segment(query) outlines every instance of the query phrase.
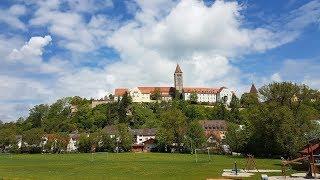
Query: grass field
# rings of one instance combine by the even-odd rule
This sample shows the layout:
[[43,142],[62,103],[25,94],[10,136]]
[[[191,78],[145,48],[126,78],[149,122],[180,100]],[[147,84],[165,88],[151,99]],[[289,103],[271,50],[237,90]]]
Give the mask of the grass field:
[[[172,154],[150,153],[97,153],[93,154],[20,154],[16,155],[0,154],[0,178],[7,179],[199,179],[216,178],[221,177],[222,170],[227,168],[229,169],[233,168],[234,161],[237,161],[238,167],[243,168],[245,163],[245,159],[240,157],[236,157],[216,155],[212,155],[210,162],[207,155],[198,155],[198,161],[197,163],[195,155],[185,154]],[[257,159],[256,162],[259,169],[281,169],[280,160],[270,159]],[[259,179],[257,174],[254,179]]]

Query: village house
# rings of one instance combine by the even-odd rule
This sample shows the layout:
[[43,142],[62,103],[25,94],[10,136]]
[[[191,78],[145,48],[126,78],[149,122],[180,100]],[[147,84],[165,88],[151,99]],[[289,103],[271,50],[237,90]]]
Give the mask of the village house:
[[226,138],[225,133],[226,135],[227,128],[226,121],[224,120],[200,120],[199,122],[202,127],[204,130],[206,138],[208,143],[219,143],[225,139]]
[[144,128],[142,129],[133,129],[131,130],[133,134],[135,142],[135,143],[140,144],[141,144],[146,141],[150,139],[155,139],[157,130],[154,128]]
[[132,146],[132,151],[137,152],[149,152],[153,150],[151,149],[154,149],[156,145],[155,143],[156,135],[157,130],[154,128],[145,128],[143,129],[132,129],[131,132],[132,132],[134,137],[134,141],[135,141]]
[[225,87],[219,87],[215,88],[207,87],[183,87],[183,72],[178,64],[174,73],[174,87],[144,87],[140,86],[129,89],[127,88],[119,88],[115,89],[115,96],[114,100],[116,101],[120,100],[125,93],[128,93],[131,97],[133,102],[153,102],[152,95],[158,92],[160,93],[160,100],[165,101],[172,100],[176,92],[181,93],[184,100],[190,100],[191,94],[195,93],[197,97],[197,102],[201,103],[205,102],[206,103],[211,103],[222,102],[228,104],[230,103],[233,93],[232,91]]

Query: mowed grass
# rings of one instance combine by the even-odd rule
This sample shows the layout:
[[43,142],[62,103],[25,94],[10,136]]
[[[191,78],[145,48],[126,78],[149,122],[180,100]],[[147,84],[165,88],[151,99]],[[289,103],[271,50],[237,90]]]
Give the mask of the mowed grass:
[[[221,177],[222,169],[232,169],[236,160],[238,168],[244,168],[245,162],[245,158],[241,157],[224,156],[220,155],[211,155],[211,161],[209,161],[208,155],[198,155],[198,162],[196,162],[196,156],[188,154],[144,153],[97,153],[93,154],[90,153],[86,154],[28,154],[0,155],[0,179],[89,179],[198,179],[217,178]],[[272,159],[257,159],[256,164],[259,169],[281,169],[280,160]],[[254,178],[259,180],[259,173]]]

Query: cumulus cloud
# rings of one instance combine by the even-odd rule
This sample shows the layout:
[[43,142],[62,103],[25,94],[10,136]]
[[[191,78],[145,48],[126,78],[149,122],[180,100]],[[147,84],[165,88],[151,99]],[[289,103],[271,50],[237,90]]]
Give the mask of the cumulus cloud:
[[106,8],[110,8],[113,7],[113,3],[112,0],[67,0],[66,3],[67,3],[69,8],[72,10],[80,12],[85,12],[92,13],[99,10]]
[[13,5],[8,9],[0,9],[0,22],[1,22],[5,23],[14,28],[18,29],[25,30],[26,28],[25,24],[20,20],[20,16],[25,15],[26,11],[26,7],[22,5]]
[[279,73],[283,78],[285,80],[289,81],[305,83],[306,84],[313,88],[317,88],[320,89],[320,82],[318,77],[320,77],[320,71],[319,73],[320,66],[320,62],[319,64],[320,57],[313,59],[289,59],[285,60],[281,69]]
[[279,73],[274,73],[271,77],[271,81],[275,82],[279,82],[283,80],[282,79]]
[[35,36],[37,37],[31,37],[31,39],[20,49],[13,49],[9,56],[10,59],[15,60],[22,60],[20,59],[28,60],[28,58],[42,56],[43,52],[43,48],[49,44],[52,40],[51,36],[49,35],[44,36],[46,37]]
[[45,85],[38,81],[29,78],[15,77],[11,77],[3,75],[0,75],[0,101],[19,101],[37,99],[45,98],[47,95],[51,94],[49,89]]
[[[68,11],[64,11],[59,8],[65,2],[57,0],[52,2],[50,1],[41,1],[36,3],[37,9],[33,17],[29,22],[31,26],[47,27],[50,33],[60,38],[58,42],[60,46],[64,47],[74,52],[90,52],[104,46],[104,41],[107,35],[114,29],[118,26],[116,22],[108,18],[104,15],[100,14],[95,14],[91,16],[88,22],[87,21],[82,13],[85,11],[89,12],[93,11],[92,8],[102,8],[107,6],[111,6],[112,1],[95,1],[91,0],[79,1],[68,1],[66,2],[72,8]],[[102,2],[103,6],[99,6]]]

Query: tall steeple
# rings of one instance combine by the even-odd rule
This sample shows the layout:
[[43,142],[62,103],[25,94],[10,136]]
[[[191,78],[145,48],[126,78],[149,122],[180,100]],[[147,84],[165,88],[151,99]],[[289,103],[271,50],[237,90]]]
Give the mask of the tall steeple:
[[252,93],[257,94],[258,92],[258,91],[253,83],[252,82],[251,90],[250,88],[250,93]]
[[175,89],[181,93],[182,93],[183,87],[183,73],[179,65],[180,64],[177,64],[174,75],[174,85]]

